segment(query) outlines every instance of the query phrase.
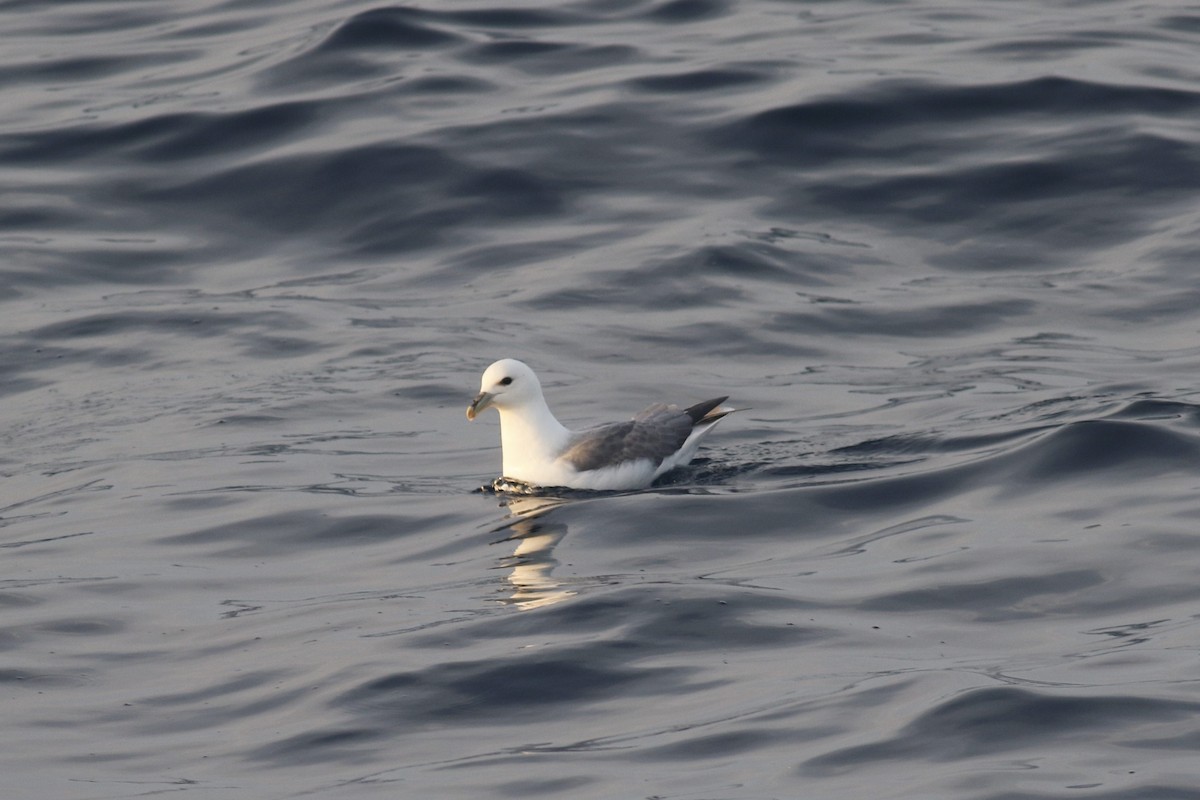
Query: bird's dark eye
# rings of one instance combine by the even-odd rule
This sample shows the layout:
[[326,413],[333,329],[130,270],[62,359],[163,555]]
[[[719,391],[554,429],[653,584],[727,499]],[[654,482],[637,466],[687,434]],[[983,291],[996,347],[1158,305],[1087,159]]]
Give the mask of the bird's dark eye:
[[500,385],[506,386],[510,385],[513,381],[513,377],[505,377],[499,381]]

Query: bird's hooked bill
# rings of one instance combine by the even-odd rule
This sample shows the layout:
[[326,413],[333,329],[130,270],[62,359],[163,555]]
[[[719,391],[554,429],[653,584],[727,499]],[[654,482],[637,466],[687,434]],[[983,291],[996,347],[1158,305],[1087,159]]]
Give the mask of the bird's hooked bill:
[[466,415],[469,421],[473,421],[478,413],[486,409],[491,405],[492,395],[486,392],[480,392],[473,400],[466,410]]

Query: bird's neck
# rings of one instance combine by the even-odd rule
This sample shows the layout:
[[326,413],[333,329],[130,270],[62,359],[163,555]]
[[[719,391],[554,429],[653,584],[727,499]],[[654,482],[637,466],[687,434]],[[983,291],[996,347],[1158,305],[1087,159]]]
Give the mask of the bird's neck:
[[550,411],[543,398],[516,409],[500,409],[503,468],[503,476],[538,484],[541,480],[535,473],[538,467],[552,461],[565,446],[570,434],[568,430],[560,424]]

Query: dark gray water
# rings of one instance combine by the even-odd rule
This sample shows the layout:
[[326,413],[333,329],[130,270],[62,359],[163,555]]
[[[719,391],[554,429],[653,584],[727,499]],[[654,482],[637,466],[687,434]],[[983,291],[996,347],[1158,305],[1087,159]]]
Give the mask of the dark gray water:
[[[592,0],[561,4],[296,2],[17,2],[0,3],[0,594],[4,796],[80,800],[170,795],[203,798],[832,798],[1194,800],[1200,797],[1200,282],[1200,6],[1177,2],[967,3]],[[624,417],[658,400],[688,403],[727,392],[744,410],[722,423],[696,462],[645,493],[514,500],[472,491],[498,476],[498,419],[464,420],[482,368],[507,355],[535,366],[561,419],[579,425]]]

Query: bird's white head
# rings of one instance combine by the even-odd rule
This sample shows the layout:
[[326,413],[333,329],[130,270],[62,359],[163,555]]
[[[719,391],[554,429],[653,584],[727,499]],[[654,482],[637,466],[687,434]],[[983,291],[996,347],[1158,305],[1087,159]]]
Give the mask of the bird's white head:
[[466,411],[467,418],[472,421],[477,414],[489,407],[495,407],[499,410],[518,407],[534,401],[543,396],[539,380],[532,369],[522,362],[514,359],[502,359],[491,364],[485,371],[481,380],[480,392],[474,399]]

